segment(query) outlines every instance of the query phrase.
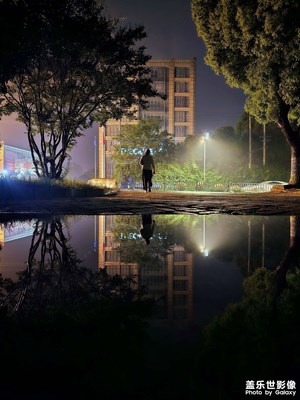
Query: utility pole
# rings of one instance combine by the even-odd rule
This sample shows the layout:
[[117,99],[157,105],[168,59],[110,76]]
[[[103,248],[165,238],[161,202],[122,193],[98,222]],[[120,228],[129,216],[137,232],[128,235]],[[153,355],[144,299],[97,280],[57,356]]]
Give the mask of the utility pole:
[[94,178],[97,178],[97,138],[98,137],[94,136]]
[[251,116],[249,113],[248,123],[248,127],[249,143],[249,169],[253,168],[252,167],[252,131],[251,120]]
[[266,125],[264,122],[263,127],[263,166],[267,165],[266,164]]

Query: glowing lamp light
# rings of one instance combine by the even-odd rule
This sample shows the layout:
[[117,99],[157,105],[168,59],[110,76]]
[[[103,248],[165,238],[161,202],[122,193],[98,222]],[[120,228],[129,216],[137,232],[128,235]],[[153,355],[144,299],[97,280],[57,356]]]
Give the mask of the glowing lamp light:
[[202,253],[204,257],[208,257],[209,255],[209,250],[206,248],[202,246],[200,248],[201,255]]

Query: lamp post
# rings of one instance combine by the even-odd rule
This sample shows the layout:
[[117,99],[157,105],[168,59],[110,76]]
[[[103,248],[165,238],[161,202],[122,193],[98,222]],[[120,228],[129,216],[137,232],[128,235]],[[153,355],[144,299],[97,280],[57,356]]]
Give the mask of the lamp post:
[[205,132],[203,136],[202,135],[203,147],[203,172],[204,184],[205,186],[206,174],[206,142],[209,138],[210,135],[209,132]]

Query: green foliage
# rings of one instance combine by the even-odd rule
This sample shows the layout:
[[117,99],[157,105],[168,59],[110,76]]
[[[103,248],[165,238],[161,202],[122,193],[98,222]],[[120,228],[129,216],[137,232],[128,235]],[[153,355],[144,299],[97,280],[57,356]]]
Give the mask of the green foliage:
[[163,271],[167,261],[165,257],[173,251],[174,246],[178,245],[183,246],[186,252],[198,251],[198,241],[193,238],[194,229],[200,228],[199,218],[189,215],[152,215],[152,221],[154,221],[154,230],[149,244],[147,245],[141,234],[142,225],[143,221],[142,216],[115,216],[113,230],[112,228],[114,248],[120,257],[120,262],[125,264],[128,263],[135,263],[139,268],[139,273],[143,275],[148,270],[159,270]]
[[246,2],[242,0],[218,0],[214,1],[200,0],[192,0],[192,14],[197,28],[198,34],[203,40],[207,48],[206,61],[217,74],[222,74],[230,86],[241,88],[248,95],[245,109],[261,123],[275,122],[282,132],[292,149],[290,183],[300,185],[300,169],[299,165],[300,147],[299,125],[300,121],[300,90],[299,79],[300,61],[299,57],[300,47],[299,33],[300,3],[296,0],[289,1],[281,0],[270,1],[256,0]]
[[[248,172],[248,174],[254,174],[254,176],[260,176],[265,178],[261,180],[277,179],[287,181],[290,164],[290,150],[287,142],[280,131],[280,130],[274,123],[266,124],[266,166],[263,168],[262,161],[262,152],[263,126],[257,122],[252,118],[251,122],[252,140],[252,160],[253,170]],[[248,116],[245,112],[240,118],[235,128],[236,141],[241,149],[241,162],[246,166],[248,162],[249,153],[249,139]]]
[[118,140],[118,144],[114,146],[112,157],[115,162],[115,176],[119,181],[128,180],[129,176],[137,180],[141,180],[141,168],[139,164],[139,160],[146,149],[150,147],[154,160],[155,164],[162,162],[168,162],[174,153],[174,143],[169,133],[160,129],[160,124],[159,120],[140,120],[134,124],[129,124],[121,126],[121,130],[116,139]]
[[216,72],[224,75],[228,84],[235,87],[242,88],[249,96],[247,103],[248,110],[261,122],[278,121],[280,98],[293,110],[298,110],[300,97],[299,84],[299,34],[298,36],[300,6],[298,1],[294,0],[288,2],[281,0],[270,2],[259,0],[248,2],[237,0],[233,2],[228,0],[210,2],[203,0],[192,0],[192,13],[199,35],[204,41],[207,47],[206,61]]
[[203,169],[195,162],[186,162],[183,164],[176,163],[162,164],[157,164],[157,171],[155,177],[155,181],[160,183],[163,187],[164,190],[203,190],[201,189],[210,190],[216,190],[220,191],[227,190],[227,183],[229,183],[230,179],[225,177],[217,172],[213,170],[206,171],[205,181],[204,178]]
[[[35,27],[34,53],[26,64],[10,75],[10,79],[6,82],[0,99],[1,109],[0,113],[9,114],[16,111],[19,120],[25,124],[34,165],[37,175],[57,179],[63,176],[65,165],[70,158],[70,150],[76,145],[78,137],[83,135],[84,131],[97,120],[101,126],[110,118],[119,118],[123,115],[130,113],[133,105],[146,106],[146,97],[155,94],[151,86],[145,64],[151,58],[144,53],[145,48],[136,44],[146,36],[143,27],[128,27],[104,16],[103,5],[94,0],[64,0],[42,1],[26,0],[22,24]],[[23,2],[16,2],[16,7],[20,6],[22,10]],[[0,16],[5,19],[5,15]]]
[[233,127],[231,126],[225,126],[217,129],[214,133],[214,139],[228,141],[226,142],[233,141],[234,141],[235,137],[235,131]]
[[[287,376],[292,380],[299,372],[299,363],[300,357],[298,341],[299,333],[299,307],[300,303],[299,290],[299,270],[289,272],[288,277],[289,285],[287,289],[278,295],[278,280],[275,272],[260,268],[251,276],[245,280],[244,286],[245,292],[242,302],[229,306],[222,315],[218,317],[206,327],[203,336],[203,341],[198,353],[198,366],[194,378],[197,383],[197,375],[202,374],[212,398],[218,398],[218,394],[223,398],[240,398],[239,393],[244,393],[246,381],[250,375],[255,381],[270,375],[274,377]],[[206,389],[197,384],[199,393]]]
[[27,2],[23,1],[6,0],[4,1],[0,1],[0,92],[5,91],[5,83],[17,72],[23,71],[30,61],[32,57],[40,51],[40,44],[36,33],[38,29],[38,25],[35,19],[26,18],[26,24],[25,21],[25,16],[28,15]]
[[249,148],[248,115],[244,113],[235,127],[220,127],[206,144],[206,175],[204,183],[203,164],[203,143],[200,136],[189,136],[181,143],[175,146],[166,132],[159,132],[159,121],[140,121],[136,124],[123,126],[117,140],[121,143],[114,147],[113,158],[115,162],[115,175],[119,181],[127,181],[130,176],[137,181],[141,181],[141,171],[139,163],[142,151],[147,148],[153,148],[156,167],[156,173],[154,177],[154,182],[160,185],[163,190],[198,190],[227,191],[231,182],[258,182],[275,179],[284,181],[288,181],[289,155],[288,145],[279,130],[274,124],[268,124],[266,128],[267,137],[266,166],[262,167],[262,125],[252,120],[252,169],[248,167]]

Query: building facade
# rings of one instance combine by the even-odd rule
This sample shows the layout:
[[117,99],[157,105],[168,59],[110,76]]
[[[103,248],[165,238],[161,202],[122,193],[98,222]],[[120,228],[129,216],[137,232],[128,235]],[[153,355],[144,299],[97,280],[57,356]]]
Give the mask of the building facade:
[[163,98],[158,96],[148,99],[148,107],[145,111],[141,109],[137,110],[136,117],[131,119],[125,118],[119,121],[113,120],[107,121],[106,125],[99,128],[98,143],[98,177],[103,178],[114,178],[114,169],[113,162],[111,158],[112,148],[116,144],[115,137],[119,132],[122,124],[135,123],[137,119],[159,119],[161,122],[161,129],[168,131],[174,138],[175,143],[183,142],[187,136],[194,135],[195,129],[195,108],[196,68],[196,58],[185,60],[170,59],[152,60],[147,63],[149,68],[154,87]]
[[34,168],[30,151],[7,145],[2,141],[0,141],[0,174],[4,171],[9,174],[27,174],[34,175]]
[[[112,215],[102,215],[97,217],[98,221],[97,227],[98,249],[98,269],[105,269],[109,276],[119,275],[125,278],[132,278],[135,283],[135,288],[146,288],[147,296],[156,300],[158,306],[160,310],[158,318],[163,324],[178,323],[190,323],[193,319],[194,312],[193,307],[194,284],[193,281],[194,276],[193,269],[193,254],[186,251],[182,246],[174,244],[167,255],[161,258],[158,264],[145,265],[134,262],[124,262],[118,250],[120,242],[115,239],[113,232],[116,225],[116,216]],[[138,244],[133,248],[137,249],[139,246],[140,235],[135,233],[130,236],[130,240]]]

